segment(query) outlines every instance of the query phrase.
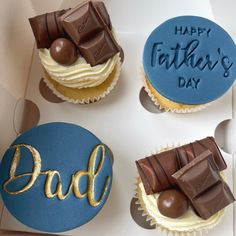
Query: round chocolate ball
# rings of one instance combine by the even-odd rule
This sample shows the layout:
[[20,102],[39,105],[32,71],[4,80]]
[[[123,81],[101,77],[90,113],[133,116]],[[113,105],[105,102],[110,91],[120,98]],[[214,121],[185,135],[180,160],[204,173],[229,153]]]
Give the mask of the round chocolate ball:
[[158,208],[161,214],[167,217],[172,218],[177,218],[183,215],[188,209],[189,205],[187,197],[184,194],[177,190],[173,189],[171,190],[163,191],[159,196],[157,202]]
[[78,56],[78,51],[76,47],[73,42],[67,39],[63,38],[58,38],[60,39],[56,39],[52,44],[50,48],[50,54],[53,59],[58,63],[64,65],[70,65],[74,63],[77,60]]

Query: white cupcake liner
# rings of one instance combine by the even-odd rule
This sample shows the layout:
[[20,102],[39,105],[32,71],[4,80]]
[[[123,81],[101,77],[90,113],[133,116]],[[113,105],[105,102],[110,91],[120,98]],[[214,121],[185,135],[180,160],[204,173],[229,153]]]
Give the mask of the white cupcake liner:
[[[116,85],[120,76],[121,70],[121,62],[120,57],[114,69],[115,70],[115,74],[111,84],[110,85],[105,91],[98,96],[96,97],[92,97],[84,99],[75,99],[67,97],[60,93],[54,86],[47,78],[44,78],[44,80],[46,84],[53,93],[54,94],[61,99],[70,103],[79,104],[87,104],[96,102],[107,96],[114,88]],[[50,75],[49,76],[50,78]],[[79,92],[79,89],[78,90]]]
[[[146,217],[146,221],[152,226],[155,225],[156,229],[157,229],[162,232],[166,233],[166,235],[171,236],[202,236],[208,233],[209,231],[220,223],[224,215],[225,211],[224,209],[220,211],[220,215],[218,219],[215,222],[204,227],[195,228],[186,230],[168,228],[167,226],[163,225],[158,222],[158,219],[155,219],[151,214],[150,216],[148,206],[146,206],[143,200],[142,195],[142,191],[138,184],[142,183],[142,182],[140,177],[136,177],[135,188],[134,192],[135,192],[134,198],[135,196],[136,200],[135,204],[139,205],[138,210],[142,211],[142,216]],[[169,145],[154,152],[154,153],[151,154],[157,154],[164,151],[169,150],[176,147],[181,145]],[[226,181],[226,178],[223,172],[221,174],[223,179]]]
[[144,87],[145,90],[154,104],[160,109],[162,109],[166,111],[167,112],[177,113],[181,114],[188,113],[192,113],[200,111],[204,109],[210,105],[212,104],[210,103],[198,105],[193,106],[195,107],[189,108],[180,108],[182,109],[174,108],[168,108],[164,106],[161,105],[156,98],[151,92],[148,87],[147,83],[146,82],[146,75],[142,66],[141,65],[140,71],[141,77]]

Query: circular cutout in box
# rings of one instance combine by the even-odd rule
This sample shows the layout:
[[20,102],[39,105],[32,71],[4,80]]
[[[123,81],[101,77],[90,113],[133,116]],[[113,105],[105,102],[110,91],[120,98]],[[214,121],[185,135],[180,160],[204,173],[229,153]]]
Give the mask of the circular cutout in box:
[[139,98],[140,102],[144,109],[150,112],[151,113],[155,113],[160,114],[165,112],[164,109],[160,109],[160,107],[156,106],[152,101],[147,92],[146,92],[144,87],[142,87],[141,91],[140,89]]
[[218,124],[215,130],[215,138],[216,142],[221,149],[227,153],[232,154],[236,152],[236,147],[235,145],[236,141],[236,137],[235,133],[236,129],[236,120],[234,119],[227,119],[229,120],[225,120]]
[[155,229],[156,227],[155,225],[151,225],[150,222],[151,221],[148,221],[146,216],[144,214],[143,216],[143,211],[139,209],[141,205],[137,204],[137,198],[133,197],[130,204],[130,212],[132,217],[136,224],[145,229]]
[[15,108],[13,120],[14,129],[17,134],[20,134],[37,125],[39,121],[40,117],[40,111],[38,107],[35,103],[30,100],[22,98],[18,100],[15,106]]
[[64,101],[53,93],[51,89],[49,89],[49,88],[46,84],[43,78],[40,81],[39,85],[39,89],[40,93],[44,99],[48,101],[48,102],[55,103],[63,103]]

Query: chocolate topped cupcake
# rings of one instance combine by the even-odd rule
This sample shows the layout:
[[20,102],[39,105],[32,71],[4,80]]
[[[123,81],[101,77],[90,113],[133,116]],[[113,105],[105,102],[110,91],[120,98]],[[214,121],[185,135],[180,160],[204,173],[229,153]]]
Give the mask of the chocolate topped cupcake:
[[234,202],[235,198],[226,182],[223,172],[227,167],[223,157],[212,136],[177,148],[165,150],[140,160],[136,161],[137,168],[140,176],[137,180],[136,187],[136,194],[137,202],[151,223],[150,224],[155,226],[159,229],[179,235],[187,235],[191,233],[197,234],[210,229],[217,225],[221,220],[224,214],[225,207]]
[[109,94],[116,84],[120,74],[121,66],[123,59],[123,51],[116,41],[110,18],[106,8],[103,2],[86,1],[71,9],[48,13],[29,19],[37,44],[39,50],[39,54],[46,76],[46,83],[53,92],[61,98],[70,102],[77,103],[89,103],[97,101]]

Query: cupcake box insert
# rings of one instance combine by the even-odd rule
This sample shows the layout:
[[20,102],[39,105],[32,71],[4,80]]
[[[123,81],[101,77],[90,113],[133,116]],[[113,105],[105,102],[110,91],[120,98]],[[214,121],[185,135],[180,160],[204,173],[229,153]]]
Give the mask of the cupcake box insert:
[[[142,56],[144,44],[147,37],[155,27],[170,18],[180,15],[196,15],[205,17],[215,21],[225,28],[233,37],[236,32],[236,27],[233,22],[221,21],[222,18],[230,17],[228,10],[234,7],[233,2],[230,8],[223,5],[204,0],[195,2],[183,1],[176,3],[172,1],[151,0],[145,1],[105,0],[112,22],[115,27],[119,41],[125,52],[125,59],[120,80],[113,92],[101,101],[93,104],[85,105],[77,105],[66,103],[52,103],[44,99],[39,91],[39,86],[43,73],[39,60],[37,51],[34,45],[34,39],[27,19],[37,14],[70,7],[76,5],[79,1],[72,0],[42,1],[38,2],[29,0],[20,4],[15,1],[5,1],[1,11],[4,21],[0,21],[0,25],[3,30],[0,35],[3,51],[0,55],[2,64],[1,95],[1,113],[0,126],[3,133],[0,144],[1,157],[11,141],[16,137],[13,125],[13,120],[16,104],[18,98],[23,97],[32,101],[36,104],[40,112],[40,124],[55,121],[62,121],[74,123],[82,126],[94,133],[106,144],[110,147],[114,155],[114,164],[113,169],[114,177],[110,196],[102,212],[91,222],[77,229],[62,234],[69,235],[129,235],[133,234],[138,236],[147,235],[166,235],[156,230],[146,231],[136,224],[131,217],[129,209],[133,194],[135,177],[137,173],[134,161],[163,146],[175,144],[182,144],[209,136],[214,136],[215,129],[222,121],[233,118],[233,112],[236,112],[236,102],[232,102],[235,98],[232,89],[206,109],[197,113],[185,115],[178,115],[166,113],[154,114],[144,109],[139,99],[139,93],[142,87],[139,68],[142,64]],[[0,230],[35,232],[14,219],[0,202]],[[220,236],[222,235],[233,236],[233,224],[233,204],[227,208],[225,217],[217,227],[210,231],[208,235]],[[230,188],[234,185],[232,173],[234,168],[232,160],[233,154],[223,153],[228,166],[226,174]],[[229,144],[234,138],[229,136],[226,140]],[[190,33],[195,30],[187,29]],[[201,34],[207,34],[207,30]],[[199,29],[195,29],[198,34]],[[222,137],[226,134],[222,133]]]

